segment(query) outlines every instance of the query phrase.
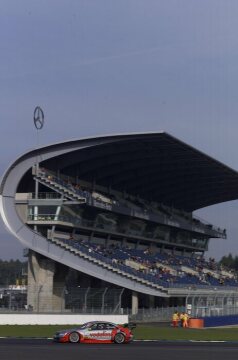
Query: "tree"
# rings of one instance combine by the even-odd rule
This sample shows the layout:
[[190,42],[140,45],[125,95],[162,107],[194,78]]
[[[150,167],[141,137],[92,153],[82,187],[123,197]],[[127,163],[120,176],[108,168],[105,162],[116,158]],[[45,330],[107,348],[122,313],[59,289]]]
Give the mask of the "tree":
[[238,270],[238,256],[236,256],[233,258],[232,254],[227,255],[229,256],[223,256],[221,260],[220,259],[220,264],[227,268],[235,270]]
[[4,286],[13,285],[17,283],[17,279],[21,279],[26,276],[24,275],[27,271],[27,262],[22,262],[19,260],[12,260],[8,261],[0,260],[0,286]]

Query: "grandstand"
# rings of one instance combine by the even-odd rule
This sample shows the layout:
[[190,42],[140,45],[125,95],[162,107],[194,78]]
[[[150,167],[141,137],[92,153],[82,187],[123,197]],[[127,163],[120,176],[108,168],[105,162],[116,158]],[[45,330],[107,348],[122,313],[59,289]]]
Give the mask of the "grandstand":
[[205,260],[204,256],[211,238],[226,238],[226,231],[194,216],[193,212],[198,209],[218,203],[238,198],[238,173],[228,167],[164,132],[156,133],[107,136],[65,142],[44,147],[28,152],[16,160],[3,175],[0,189],[1,199],[1,214],[7,227],[28,250],[28,305],[35,311],[88,311],[90,307],[90,293],[101,295],[97,307],[102,311],[121,311],[128,306],[135,315],[140,307],[154,308],[161,306],[184,306],[189,303],[193,310],[206,309],[210,303],[217,312],[224,303],[235,308],[238,297],[238,281],[235,273],[221,267],[213,259]]

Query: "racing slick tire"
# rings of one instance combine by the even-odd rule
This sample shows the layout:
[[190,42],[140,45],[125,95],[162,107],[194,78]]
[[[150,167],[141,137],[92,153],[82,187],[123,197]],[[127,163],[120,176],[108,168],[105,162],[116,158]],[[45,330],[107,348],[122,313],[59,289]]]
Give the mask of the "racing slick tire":
[[114,342],[117,344],[121,344],[125,342],[125,336],[121,333],[117,333],[114,338]]
[[74,331],[75,332],[70,333],[69,338],[69,342],[72,343],[76,343],[80,342],[80,334],[79,336],[78,332]]

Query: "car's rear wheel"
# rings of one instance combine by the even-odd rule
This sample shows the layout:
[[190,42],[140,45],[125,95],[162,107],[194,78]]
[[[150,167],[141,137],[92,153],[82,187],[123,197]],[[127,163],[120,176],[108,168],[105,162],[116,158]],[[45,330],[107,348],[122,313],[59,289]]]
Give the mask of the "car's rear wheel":
[[121,344],[125,342],[125,336],[121,333],[117,333],[114,338],[114,342],[118,344]]
[[72,343],[76,343],[80,342],[80,334],[79,336],[78,332],[74,332],[70,333],[69,337],[69,341]]

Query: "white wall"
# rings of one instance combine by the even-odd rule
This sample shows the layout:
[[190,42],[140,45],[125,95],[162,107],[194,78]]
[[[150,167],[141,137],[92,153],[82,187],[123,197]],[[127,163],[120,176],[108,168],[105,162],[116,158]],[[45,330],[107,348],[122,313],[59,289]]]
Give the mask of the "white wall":
[[0,325],[56,325],[65,324],[69,325],[82,324],[86,322],[93,321],[107,321],[119,324],[128,323],[128,315],[95,315],[65,314],[0,314]]

